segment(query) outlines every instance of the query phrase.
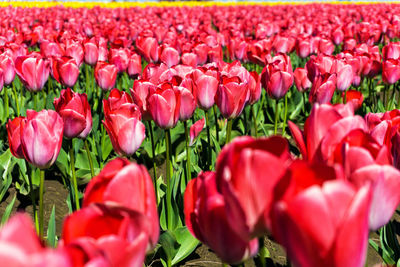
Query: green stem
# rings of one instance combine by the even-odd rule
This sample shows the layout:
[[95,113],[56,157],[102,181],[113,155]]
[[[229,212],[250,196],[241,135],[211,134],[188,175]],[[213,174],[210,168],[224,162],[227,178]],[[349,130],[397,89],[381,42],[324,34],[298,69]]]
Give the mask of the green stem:
[[257,139],[258,135],[258,132],[257,121],[255,109],[254,105],[251,106],[253,121],[254,131],[254,135]]
[[34,110],[37,111],[39,110],[37,110],[38,98],[37,100],[38,96],[38,93],[36,92],[32,92],[34,100]]
[[85,68],[86,80],[86,89],[88,96],[89,96],[93,97],[93,93],[91,89],[91,77],[89,75],[89,67],[86,63],[84,67]]
[[80,209],[78,192],[76,175],[75,170],[75,154],[73,144],[73,139],[71,139],[70,149],[69,154],[70,152],[70,161],[72,177],[72,181],[74,193],[75,203],[76,210],[78,210]]
[[274,135],[278,134],[277,133],[278,126],[279,110],[278,99],[275,99],[275,114],[274,129]]
[[285,134],[286,126],[287,119],[288,103],[288,97],[286,93],[285,97],[284,110],[284,118],[282,132],[282,136],[286,135]]
[[184,123],[185,132],[186,144],[187,166],[186,184],[191,180],[191,167],[190,154],[189,137],[189,129],[187,125],[187,121],[182,122]]
[[211,162],[212,158],[211,160],[212,155],[211,150],[211,145],[210,128],[210,123],[208,114],[208,110],[204,110],[205,114],[206,122],[207,138],[208,148],[208,154],[207,159],[208,169],[211,170],[212,166]]
[[18,117],[20,115],[19,102],[18,94],[17,94],[15,86],[15,82],[13,80],[12,84],[13,92],[16,105],[17,112],[16,117]]
[[167,189],[166,196],[167,216],[167,229],[169,230],[173,230],[173,216],[171,200],[172,200],[171,176],[172,169],[171,166],[171,161],[170,157],[171,155],[170,130],[166,128],[165,132],[166,152],[166,183]]
[[228,144],[231,140],[231,133],[233,120],[232,119],[228,119],[227,126],[226,140],[225,144]]
[[32,176],[33,178],[34,169],[32,169],[31,176],[30,174],[29,179],[30,195],[31,199],[33,208],[33,212],[35,224],[35,226],[37,234],[39,234],[38,216],[36,206],[36,200],[35,193],[33,189],[33,181]]
[[9,117],[9,101],[7,89],[7,86],[4,86],[3,90],[4,92],[5,100],[6,116],[6,121]]
[[306,115],[305,107],[307,102],[306,97],[306,92],[303,92],[302,95],[303,102],[302,109],[304,115]]
[[216,106],[215,104],[213,107],[213,110],[214,116],[216,131],[216,137],[218,144],[219,142],[219,132],[218,117]]
[[155,154],[155,149],[154,136],[152,124],[150,120],[148,122],[148,126],[150,134],[151,144],[152,150],[152,154],[153,172],[153,181],[155,189],[155,193],[157,204],[158,202],[158,196],[157,179],[156,165]]
[[44,234],[44,212],[43,207],[44,187],[44,180],[45,172],[44,170],[40,170],[40,175],[39,194],[39,233],[39,237],[42,241],[43,240]]
[[89,163],[90,167],[91,175],[92,179],[95,175],[94,170],[92,157],[91,157],[89,148],[88,143],[86,138],[84,141],[85,150],[86,150]]

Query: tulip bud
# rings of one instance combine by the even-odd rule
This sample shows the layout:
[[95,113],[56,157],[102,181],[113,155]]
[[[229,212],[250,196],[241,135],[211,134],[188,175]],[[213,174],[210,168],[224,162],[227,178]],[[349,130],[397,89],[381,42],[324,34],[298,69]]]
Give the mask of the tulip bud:
[[234,231],[230,224],[232,217],[230,217],[225,206],[226,204],[224,197],[217,190],[216,177],[214,172],[201,172],[198,177],[190,181],[187,186],[184,197],[184,211],[186,224],[189,230],[195,237],[208,246],[220,257],[222,261],[232,264],[243,262],[248,257],[254,256],[258,249],[258,244],[257,239],[248,240],[242,238]]
[[26,118],[24,117],[18,117],[11,120],[9,120],[6,126],[7,130],[9,146],[11,151],[12,155],[18,158],[24,158],[24,155],[22,150],[21,141],[21,130],[26,122]]
[[15,69],[18,76],[27,89],[34,92],[41,90],[46,82],[48,78],[50,71],[50,64],[48,60],[41,58],[40,54],[34,53],[29,54],[31,55],[25,56],[21,56],[16,59],[15,64]]
[[63,119],[64,123],[64,136],[67,138],[72,138],[76,137],[85,139],[90,132],[92,128],[92,119],[91,110],[85,93],[81,94],[73,92],[70,88],[66,89],[67,90],[62,90],[59,98],[55,98],[53,103],[55,107],[55,109],[60,115]]
[[63,58],[59,58],[53,59],[52,72],[53,70],[53,77],[60,83],[61,83],[67,87],[73,87],[75,84],[78,78],[79,74],[79,68],[75,60],[75,59],[68,57],[61,57]]
[[56,160],[61,149],[63,133],[63,121],[57,112],[50,110],[43,110],[39,112],[31,110],[27,110],[26,123],[24,124],[20,124],[21,130],[21,144],[23,153],[26,160],[33,165],[41,169],[49,168]]
[[151,248],[153,248],[157,243],[159,235],[159,221],[155,196],[154,187],[148,172],[144,166],[132,163],[125,159],[118,158],[109,162],[98,175],[91,180],[87,186],[83,200],[83,207],[86,207],[93,203],[100,203],[113,202],[118,205],[125,207],[145,215],[148,219],[150,232],[148,234],[150,238]]
[[116,81],[118,70],[116,66],[102,61],[99,61],[96,65],[94,73],[96,81],[99,86],[102,90],[111,90],[114,86]]

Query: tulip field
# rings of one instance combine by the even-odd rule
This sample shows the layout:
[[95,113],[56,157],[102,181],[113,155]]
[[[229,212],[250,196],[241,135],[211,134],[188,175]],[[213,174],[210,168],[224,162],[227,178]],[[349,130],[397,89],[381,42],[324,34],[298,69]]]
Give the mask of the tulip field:
[[197,266],[258,266],[333,267],[400,266],[400,92],[400,4],[388,3],[221,3],[207,2],[113,3],[1,2],[0,10],[0,266],[84,266],[88,267]]

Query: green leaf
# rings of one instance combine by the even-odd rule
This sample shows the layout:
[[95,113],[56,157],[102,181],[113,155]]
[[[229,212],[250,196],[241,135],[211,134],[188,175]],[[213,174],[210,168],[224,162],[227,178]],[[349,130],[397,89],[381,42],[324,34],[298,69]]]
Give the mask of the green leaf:
[[9,218],[13,207],[16,199],[16,195],[15,194],[12,200],[7,206],[1,220],[1,225],[2,225],[7,222]]
[[104,140],[101,145],[102,157],[103,161],[105,161],[110,154],[113,149],[111,141],[109,137],[105,133]]
[[[177,252],[177,241],[173,233],[168,230],[166,231],[160,235],[159,242],[165,255],[165,259],[164,259],[167,263],[171,263],[173,259]],[[170,264],[166,264],[169,265],[170,267]]]
[[47,241],[48,245],[54,248],[56,247],[56,233],[55,235],[56,230],[55,213],[55,206],[53,205],[52,211],[49,219],[47,233]]
[[186,226],[176,228],[174,232],[176,239],[180,246],[175,256],[172,261],[172,265],[174,265],[178,263],[184,259],[188,256],[195,250],[199,243],[199,241],[194,237],[191,234],[188,230]]

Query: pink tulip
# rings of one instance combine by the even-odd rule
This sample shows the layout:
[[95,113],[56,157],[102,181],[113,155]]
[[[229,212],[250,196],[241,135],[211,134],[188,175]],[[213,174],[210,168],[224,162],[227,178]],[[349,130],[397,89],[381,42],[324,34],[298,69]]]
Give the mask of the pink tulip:
[[79,68],[74,58],[68,57],[63,57],[61,58],[53,59],[52,72],[54,78],[60,83],[61,83],[67,87],[73,87],[75,84],[78,78],[79,74]]
[[397,60],[391,59],[387,59],[389,60],[384,61],[382,67],[382,79],[385,83],[392,84],[396,83],[400,78],[400,64],[398,58]]
[[76,137],[81,138],[86,138],[90,132],[92,128],[92,119],[91,110],[85,93],[81,94],[74,92],[69,88],[67,90],[62,90],[59,98],[55,98],[53,102],[55,109],[60,115],[63,119],[64,123],[64,136],[68,138],[72,138]]
[[400,172],[396,169],[389,165],[385,165],[383,166],[374,164],[376,165],[369,165],[358,169],[350,176],[350,181],[358,187],[362,187],[366,184],[371,184],[372,194],[372,199],[369,218],[369,227],[372,231],[376,231],[381,227],[388,223],[400,202],[400,194],[397,189],[400,185]]
[[307,70],[303,68],[297,68],[294,72],[294,80],[296,87],[298,91],[303,92],[310,88],[311,88],[312,85],[310,81],[307,76]]
[[49,168],[56,160],[60,151],[61,147],[64,127],[62,118],[58,114],[58,113],[52,110],[43,110],[39,112],[31,110],[27,110],[26,123],[21,125],[21,144],[24,157],[31,164],[41,169]]
[[76,42],[70,41],[71,42],[67,42],[65,50],[65,55],[75,59],[76,64],[80,67],[83,61],[84,57],[84,51],[82,46],[80,42]]
[[165,63],[169,68],[173,66],[178,64],[180,60],[180,58],[179,54],[177,50],[171,47],[165,47],[162,51],[160,57],[161,62]]
[[15,68],[13,59],[10,56],[5,53],[1,54],[0,55],[0,69],[4,70],[3,71],[4,83],[5,85],[9,85],[13,82],[15,75]]
[[154,188],[152,181],[145,167],[121,158],[117,158],[109,162],[98,175],[91,180],[87,186],[84,196],[83,203],[83,207],[87,207],[92,203],[113,203],[117,205],[125,207],[143,214],[147,217],[151,225],[149,235],[151,244],[150,249],[152,249],[157,243],[159,235],[159,223]]
[[191,91],[184,87],[180,86],[175,86],[175,90],[176,89],[180,91],[181,102],[180,109],[180,114],[179,118],[181,121],[185,121],[191,118],[193,115],[196,108],[196,101]]
[[207,110],[211,108],[214,104],[214,99],[218,89],[219,85],[218,77],[218,73],[214,70],[210,69],[209,70],[205,69],[197,69],[192,72],[193,88],[193,92],[197,101],[198,106],[202,109]]
[[139,54],[133,53],[130,57],[129,59],[127,71],[129,76],[131,77],[135,77],[142,74],[142,69],[141,58]]
[[130,54],[129,50],[128,49],[124,49],[120,48],[122,49],[111,49],[109,55],[109,62],[117,67],[119,73],[125,72],[127,70],[129,62]]
[[167,129],[172,128],[175,126],[179,119],[181,104],[181,95],[180,91],[174,88],[169,84],[165,84],[163,88],[158,86],[157,91],[148,97],[148,106],[147,108],[150,112],[151,116],[154,121],[160,128]]
[[400,43],[396,42],[397,43],[390,43],[386,45],[382,48],[382,52],[383,58],[384,60],[391,59],[395,59],[395,60],[400,58]]
[[96,65],[94,73],[96,81],[99,86],[102,90],[111,90],[114,86],[116,81],[118,70],[116,66],[105,62],[99,61]]
[[223,196],[217,190],[216,176],[214,172],[201,172],[198,177],[190,181],[187,186],[184,197],[184,211],[186,224],[189,230],[195,237],[208,246],[220,257],[222,261],[232,264],[239,263],[249,257],[254,256],[258,249],[258,242],[256,238],[249,241],[243,239],[234,231],[230,225],[230,218],[225,206],[226,202]]
[[194,141],[198,136],[204,127],[205,123],[205,118],[202,118],[194,123],[190,128],[190,141],[189,146],[192,146],[194,143]]
[[160,50],[156,39],[152,37],[145,37],[139,36],[136,40],[136,46],[141,54],[145,59],[148,62],[158,62],[159,60],[159,50]]
[[99,55],[99,49],[97,45],[93,39],[89,41],[88,41],[83,44],[84,48],[84,57],[85,63],[93,66],[97,63]]
[[277,54],[265,67],[261,75],[261,82],[263,86],[266,90],[269,96],[275,99],[279,99],[283,97],[287,92],[293,83],[293,73],[291,65],[290,58],[285,54]]
[[225,200],[226,210],[229,221],[232,228],[238,235],[247,240],[265,234],[270,225],[269,212],[273,203],[273,191],[275,186],[279,181],[285,170],[285,166],[291,157],[289,151],[287,141],[280,137],[275,137],[258,139],[254,139],[250,137],[238,137],[231,143],[223,148],[218,157],[216,166],[217,182],[219,190],[222,194]]
[[312,85],[312,87],[310,93],[309,99],[311,103],[316,103],[323,104],[330,103],[336,88],[336,84],[337,78],[336,74],[331,74],[325,73],[327,74],[316,76]]
[[142,119],[145,120],[149,120],[151,119],[151,115],[147,107],[147,105],[148,97],[152,95],[157,89],[155,85],[153,83],[143,80],[135,80],[133,86],[130,90],[134,102],[140,109],[140,111],[142,115]]
[[41,90],[46,82],[48,78],[50,71],[50,64],[47,60],[42,58],[38,53],[32,53],[26,56],[21,56],[16,59],[15,64],[15,69],[18,76],[28,90],[35,92]]
[[45,248],[34,230],[33,223],[28,215],[21,213],[19,213],[10,218],[10,219],[0,230],[0,260],[3,266],[32,266],[36,267],[43,266],[51,266],[72,267],[72,262],[71,262],[68,254],[60,250],[55,251]]
[[194,67],[198,66],[197,65],[197,55],[194,53],[183,53],[181,57],[182,64]]
[[339,91],[343,91],[347,90],[350,86],[354,78],[354,75],[353,70],[351,65],[344,62],[340,60],[335,60],[332,66],[331,73],[336,73],[336,84],[337,88]]
[[104,99],[103,102],[104,117],[103,124],[105,127],[112,143],[114,150],[120,155],[131,155],[137,151],[145,138],[145,127],[141,121],[141,115],[138,107],[130,101],[119,103],[119,100],[124,98],[124,95],[130,96],[124,92],[120,93],[118,89],[112,89],[109,99]]

